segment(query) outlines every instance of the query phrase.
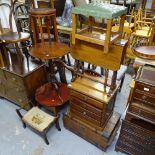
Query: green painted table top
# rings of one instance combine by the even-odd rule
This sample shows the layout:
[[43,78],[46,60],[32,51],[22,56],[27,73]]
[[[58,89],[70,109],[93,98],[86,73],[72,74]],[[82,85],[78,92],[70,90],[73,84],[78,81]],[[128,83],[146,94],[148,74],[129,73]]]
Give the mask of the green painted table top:
[[116,17],[120,16],[127,13],[127,9],[126,7],[112,4],[98,3],[91,3],[89,4],[83,5],[75,7],[72,9],[72,13],[75,14],[80,14],[86,16],[90,16],[102,18],[107,19],[112,19]]

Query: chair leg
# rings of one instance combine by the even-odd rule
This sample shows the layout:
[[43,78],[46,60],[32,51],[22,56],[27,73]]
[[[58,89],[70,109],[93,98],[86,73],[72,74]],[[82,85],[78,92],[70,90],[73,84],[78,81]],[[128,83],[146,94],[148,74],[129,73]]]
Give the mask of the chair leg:
[[121,80],[119,91],[120,93],[121,91],[125,77],[125,75],[124,75]]
[[67,54],[68,65],[71,66],[71,62],[70,59],[69,54]]
[[[22,118],[23,117],[20,112],[19,109],[16,109],[16,111],[18,115],[21,119],[22,120]],[[26,128],[26,124],[22,121],[22,124],[23,122],[23,127]]]
[[55,125],[58,130],[58,131],[62,131],[61,130],[59,123],[59,120],[58,118]]
[[49,142],[47,138],[46,133],[44,133],[43,136],[43,138],[46,144],[49,145]]

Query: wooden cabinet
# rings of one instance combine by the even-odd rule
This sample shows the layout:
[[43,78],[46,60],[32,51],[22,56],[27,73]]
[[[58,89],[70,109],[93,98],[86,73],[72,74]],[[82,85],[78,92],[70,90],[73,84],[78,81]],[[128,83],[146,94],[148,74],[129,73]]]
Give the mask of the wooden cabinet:
[[90,96],[85,95],[77,91],[71,90],[70,105],[70,115],[73,117],[79,118],[80,119],[86,123],[87,123],[98,128],[99,127],[101,127],[101,131],[105,124],[110,117],[113,111],[113,108],[115,100],[115,96],[113,96],[112,101],[111,99],[107,105],[106,103],[96,100],[98,99],[95,99]]
[[146,119],[149,121],[152,121],[152,123],[155,123],[155,82],[154,78],[155,72],[155,67],[147,65],[143,67],[140,72],[137,76],[137,77],[134,90],[133,93],[131,103],[130,103],[128,111]]
[[116,145],[116,150],[127,153],[127,154],[136,155],[140,155],[138,154],[145,155],[154,155],[155,149],[155,81],[154,77],[155,73],[155,66],[146,65],[141,68],[140,68],[135,81],[135,84],[131,99],[131,101],[129,104],[125,118],[123,121],[120,133],[119,138]]
[[153,155],[155,151],[155,126],[147,123],[141,120],[135,120],[131,121],[123,120],[122,125],[121,131],[120,132],[119,139],[116,146],[116,150],[118,149],[129,154],[140,155],[138,154],[145,155]]
[[0,67],[0,96],[5,98],[15,103],[20,106],[22,106],[25,104],[27,104],[26,108],[28,108],[29,102],[34,99],[35,92],[38,87],[39,87],[47,81],[46,79],[45,66],[41,63],[35,62],[35,60],[29,60],[29,64],[27,64],[27,62],[24,57],[23,64],[19,64],[18,61],[14,61],[13,64],[10,64],[3,67]]

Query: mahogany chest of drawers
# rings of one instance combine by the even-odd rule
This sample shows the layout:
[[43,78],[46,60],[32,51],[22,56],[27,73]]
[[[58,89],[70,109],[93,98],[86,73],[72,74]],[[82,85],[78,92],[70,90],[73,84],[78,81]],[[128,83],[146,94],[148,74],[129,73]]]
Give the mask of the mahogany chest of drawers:
[[130,103],[128,111],[129,111],[138,115],[155,123],[155,77],[155,67],[149,66],[147,65],[143,67],[138,76],[136,79],[135,86],[132,97],[131,103]]
[[64,121],[64,126],[68,129],[82,137],[86,140],[94,144],[103,150],[105,150],[107,147],[112,141],[115,136],[119,126],[120,118],[120,114],[114,112],[113,110],[115,102],[116,94],[118,89],[116,88],[110,96],[107,92],[104,92],[104,88],[103,84],[84,77],[79,77],[67,87],[71,88],[70,89],[70,108],[67,113],[68,114],[65,114],[63,119]]
[[136,119],[134,121],[134,119],[131,121],[123,120],[121,129],[120,133],[119,138],[116,145],[116,151],[119,150],[128,154],[135,155],[154,155],[155,151],[155,125],[153,125],[149,123],[144,122],[144,121]]
[[[104,93],[103,89],[103,85],[96,82],[94,82],[88,79],[82,78],[77,78],[75,82],[74,82],[69,85],[70,91],[70,114],[71,116],[79,119],[86,123],[96,127],[102,130],[108,120],[112,114],[114,106],[116,95],[117,91],[115,90],[113,94],[111,96],[107,96],[107,93]],[[91,86],[90,84],[91,82]]]
[[146,65],[141,68],[140,68],[135,81],[135,84],[130,103],[126,113],[125,120],[123,120],[119,138],[116,145],[116,151],[120,150],[118,151],[124,152],[128,154],[135,155],[154,155],[155,153],[155,77],[155,67],[148,65]]
[[17,59],[16,61],[15,59],[14,62],[8,66],[6,66],[0,67],[0,96],[5,98],[15,103],[20,106],[22,106],[26,105],[25,107],[27,110],[29,106],[29,102],[30,102],[35,99],[34,98],[35,92],[37,88],[44,84],[47,80],[45,71],[45,67],[43,64],[31,59],[29,61],[27,65],[27,62],[24,57],[23,64],[18,63]]

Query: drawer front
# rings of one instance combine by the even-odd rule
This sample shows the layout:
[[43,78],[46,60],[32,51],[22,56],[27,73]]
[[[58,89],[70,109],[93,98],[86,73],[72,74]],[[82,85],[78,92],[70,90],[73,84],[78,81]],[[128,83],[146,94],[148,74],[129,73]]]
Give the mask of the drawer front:
[[[124,120],[122,123],[122,127],[121,130],[123,130],[130,134],[136,135],[140,137],[141,137],[147,141],[149,141],[154,144],[155,144],[155,132],[151,132],[147,129],[143,128],[139,126]],[[154,129],[155,129],[155,126],[152,125],[152,129]],[[152,130],[154,131],[155,131],[155,130]]]
[[84,100],[83,101],[88,103],[100,109],[104,109],[104,103],[96,100],[90,97],[80,93],[73,90],[71,90],[71,96],[73,96],[80,99],[80,100]]
[[71,96],[70,100],[72,104],[75,104],[82,107],[83,108],[95,114],[96,116],[97,114],[100,118],[102,114],[102,110],[95,107],[89,104],[88,103],[81,100],[72,96]]
[[129,112],[130,111],[138,115],[153,121],[155,122],[155,110],[153,107],[151,110],[151,107],[147,107],[143,104],[140,104],[142,105],[133,102],[133,104],[132,102],[129,108]]
[[20,87],[24,87],[24,85],[23,78],[14,74],[7,72],[5,72],[7,82],[7,86],[9,86],[11,88],[15,86],[15,87],[20,86]]
[[151,86],[149,86],[145,84],[137,82],[136,81],[135,90],[140,90],[144,92],[145,93],[149,93],[155,95],[155,88]]
[[123,150],[121,151],[128,153],[126,154],[137,155],[154,155],[154,150],[152,149],[150,149],[139,147],[139,144],[138,147],[133,143],[132,143],[126,139],[119,139],[116,145],[116,149]]
[[149,95],[142,93],[138,91],[135,91],[133,95],[133,101],[135,99],[139,100],[144,103],[147,104],[147,103],[154,106],[155,108],[155,96],[151,95]]
[[81,120],[89,124],[91,124],[99,126],[101,125],[100,121],[96,121],[98,120],[91,118],[93,117],[89,117],[87,113],[85,112],[82,113],[82,112],[76,109],[72,108],[70,110],[70,114],[71,116],[79,119],[80,117],[80,121]]
[[101,121],[101,116],[99,116],[90,111],[87,111],[89,110],[82,108],[84,107],[78,106],[79,105],[71,102],[71,109],[73,109],[78,111],[84,115],[86,115],[86,116],[98,121]]
[[144,149],[144,147],[152,149],[155,149],[155,143],[152,143],[154,142],[147,139],[146,138],[141,136],[142,135],[131,134],[133,133],[128,133],[127,131],[123,130],[121,130],[121,133],[119,137],[121,139],[128,139],[126,140],[131,141],[131,144],[133,142],[139,145],[140,147],[141,145]]

